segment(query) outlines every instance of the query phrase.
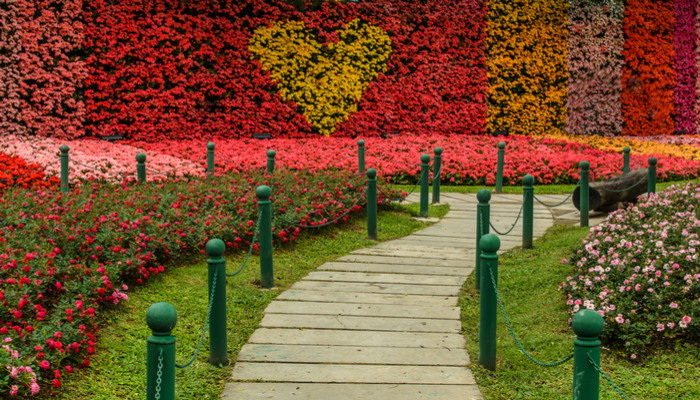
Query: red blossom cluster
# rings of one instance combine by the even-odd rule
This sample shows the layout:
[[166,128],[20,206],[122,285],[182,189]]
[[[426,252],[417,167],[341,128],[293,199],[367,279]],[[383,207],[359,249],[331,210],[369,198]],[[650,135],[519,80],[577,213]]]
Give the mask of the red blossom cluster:
[[0,191],[12,187],[33,188],[46,187],[60,183],[59,179],[55,177],[47,178],[42,167],[36,164],[29,164],[22,158],[18,156],[8,155],[4,153],[0,152]]
[[372,0],[355,3],[327,2],[319,10],[299,13],[280,0],[206,1],[157,0],[150,2],[127,0],[116,2],[97,0],[85,4],[85,45],[88,73],[85,96],[87,110],[86,127],[88,133],[96,135],[119,134],[137,140],[188,139],[219,137],[248,137],[255,133],[269,133],[274,137],[303,137],[314,133],[314,129],[299,112],[296,105],[282,101],[268,75],[252,57],[248,48],[250,36],[255,29],[277,20],[300,20],[317,35],[321,45],[338,40],[336,31],[355,18],[362,18],[384,29],[392,39],[392,52],[387,71],[367,88],[359,105],[359,111],[338,127],[338,135],[376,135],[380,132],[425,133],[482,133],[484,129],[486,75],[483,47],[485,6],[482,0],[456,0],[429,2]]

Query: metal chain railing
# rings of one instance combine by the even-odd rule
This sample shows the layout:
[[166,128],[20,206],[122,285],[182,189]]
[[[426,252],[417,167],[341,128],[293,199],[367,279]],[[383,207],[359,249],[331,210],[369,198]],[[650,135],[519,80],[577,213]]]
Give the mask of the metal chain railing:
[[207,314],[201,336],[198,344],[194,354],[188,362],[184,364],[179,364],[175,363],[176,368],[186,368],[190,366],[194,361],[198,355],[202,346],[209,323],[213,302],[214,295],[216,291],[217,278],[218,274],[214,272],[210,296],[209,297],[209,301]]
[[423,171],[421,171],[421,176],[414,186],[406,195],[394,198],[385,193],[379,190],[379,194],[388,199],[391,201],[398,202],[403,202],[407,197],[413,193],[420,184],[423,178]]
[[607,381],[620,396],[627,400],[630,400],[620,388],[616,385],[614,383],[607,375],[606,373],[602,371],[589,354],[588,355],[588,361],[593,365],[595,370]]
[[591,187],[592,188],[599,190],[603,190],[612,193],[621,193],[630,190],[635,187],[646,181],[647,177],[645,177],[633,185],[625,189],[619,190],[617,190],[609,189],[592,184]]
[[161,389],[162,380],[163,358],[163,349],[161,346],[158,359],[158,367],[156,383],[155,392],[156,390],[155,396],[156,400],[160,400],[161,394],[160,395]]
[[517,338],[510,323],[508,319],[498,292],[497,287],[496,281],[492,270],[490,265],[488,265],[488,269],[498,304],[507,327],[516,344],[522,353],[531,361],[537,365],[543,367],[555,367],[563,364],[574,358],[574,354],[573,353],[562,360],[552,363],[545,363],[537,360],[528,353]]
[[320,225],[302,225],[299,223],[291,223],[297,227],[306,228],[319,228],[327,226],[333,224],[348,215],[359,203],[366,196],[367,190],[366,188],[362,195],[358,198],[356,202],[342,214],[338,217],[332,220]]
[[227,278],[228,277],[232,277],[238,275],[243,269],[246,265],[252,253],[254,246],[256,240],[259,232],[259,228],[262,218],[262,213],[260,213],[259,218],[257,222],[254,234],[249,250],[245,259],[243,263],[239,269],[235,272],[230,274],[226,273]]
[[576,188],[580,186],[580,181],[579,181],[574,188],[570,194],[561,202],[554,205],[549,204],[545,203],[539,199],[533,194],[534,199],[541,204],[546,207],[551,208],[555,208],[560,206],[564,204],[572,197],[574,192],[575,192]]
[[524,204],[524,202],[519,212],[518,216],[517,216],[515,221],[511,227],[507,232],[503,233],[499,232],[493,225],[489,220],[489,223],[490,227],[498,234],[504,236],[509,234],[512,232],[520,218],[523,210]]

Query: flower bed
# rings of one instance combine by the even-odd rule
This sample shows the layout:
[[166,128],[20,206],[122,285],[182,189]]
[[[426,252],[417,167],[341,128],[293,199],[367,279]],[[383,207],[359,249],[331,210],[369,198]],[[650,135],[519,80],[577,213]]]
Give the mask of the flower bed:
[[14,155],[10,155],[0,152],[0,193],[9,187],[36,188],[46,187],[60,183],[59,179],[52,177],[48,179],[40,165],[34,164],[29,164],[21,157]]
[[142,185],[125,182],[121,184],[87,184],[64,196],[55,187],[36,190],[10,189],[0,201],[0,213],[5,222],[0,230],[0,300],[0,340],[4,340],[6,351],[0,350],[0,361],[11,367],[0,369],[0,394],[6,394],[16,385],[21,396],[37,391],[35,373],[59,387],[61,374],[79,365],[89,365],[89,356],[94,353],[98,330],[94,319],[104,307],[126,299],[127,284],[141,284],[151,276],[164,271],[166,261],[194,251],[204,252],[204,245],[211,238],[221,238],[231,248],[249,248],[257,219],[257,204],[254,191],[258,185],[267,183],[273,187],[273,237],[280,242],[294,241],[300,230],[294,223],[309,225],[320,224],[362,207],[364,183],[357,177],[343,172],[329,171],[315,173],[287,172],[282,169],[270,177],[258,172],[233,177],[227,176],[208,181],[194,180],[189,182],[178,180]]
[[696,341],[700,338],[700,268],[697,249],[699,245],[700,225],[698,210],[700,203],[700,185],[690,183],[681,187],[672,186],[668,190],[639,203],[634,207],[613,213],[592,230],[582,245],[567,262],[572,265],[573,272],[561,286],[567,296],[567,304],[572,315],[583,307],[595,310],[604,316],[606,323],[603,339],[622,346],[631,358],[635,359],[654,345],[665,342]]

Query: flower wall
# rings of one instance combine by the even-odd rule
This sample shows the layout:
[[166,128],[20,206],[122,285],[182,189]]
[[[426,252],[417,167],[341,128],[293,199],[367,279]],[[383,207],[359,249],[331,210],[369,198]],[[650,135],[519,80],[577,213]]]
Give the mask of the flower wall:
[[697,69],[695,61],[695,52],[696,32],[694,13],[697,6],[697,0],[674,0],[673,4],[675,20],[674,25],[674,62],[677,79],[677,85],[674,95],[674,113],[675,129],[694,134],[697,130],[695,107],[695,84],[697,77]]
[[622,14],[624,7],[621,0],[615,0],[609,3],[599,3],[586,0],[572,0],[568,26],[569,33],[568,44],[568,60],[569,76],[566,131],[570,134],[590,135],[595,133],[609,136],[620,134],[623,124],[620,101],[623,58],[622,52],[625,39],[622,30]]
[[542,134],[565,129],[568,72],[566,59],[568,34],[567,23],[569,8],[568,2],[555,0],[490,0],[488,4],[487,47],[487,61],[489,85],[487,94],[488,100],[487,131],[506,129],[515,134]]
[[674,69],[674,57],[673,28],[674,22],[673,3],[650,0],[628,0],[625,8],[624,29],[626,41],[623,53],[625,59],[622,82],[623,88],[621,99],[624,121],[623,135],[644,136],[655,134],[671,134],[674,129],[673,115],[674,111],[673,97],[676,84],[676,73]]

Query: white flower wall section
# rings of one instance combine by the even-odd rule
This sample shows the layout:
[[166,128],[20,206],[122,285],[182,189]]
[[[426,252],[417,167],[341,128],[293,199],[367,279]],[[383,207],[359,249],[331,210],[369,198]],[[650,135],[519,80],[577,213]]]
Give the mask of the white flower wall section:
[[[60,176],[60,147],[64,144],[69,145],[69,179],[73,184],[91,179],[118,182],[124,179],[136,177],[136,154],[142,152],[146,154],[147,177],[148,181],[159,181],[167,177],[204,176],[204,169],[200,164],[152,151],[146,151],[137,147],[126,144],[112,143],[90,139],[76,140],[68,142],[49,138],[24,138],[12,135],[0,137],[0,151],[8,154],[20,156],[28,162],[41,165],[49,176],[53,175]],[[206,157],[204,151],[201,158]]]

